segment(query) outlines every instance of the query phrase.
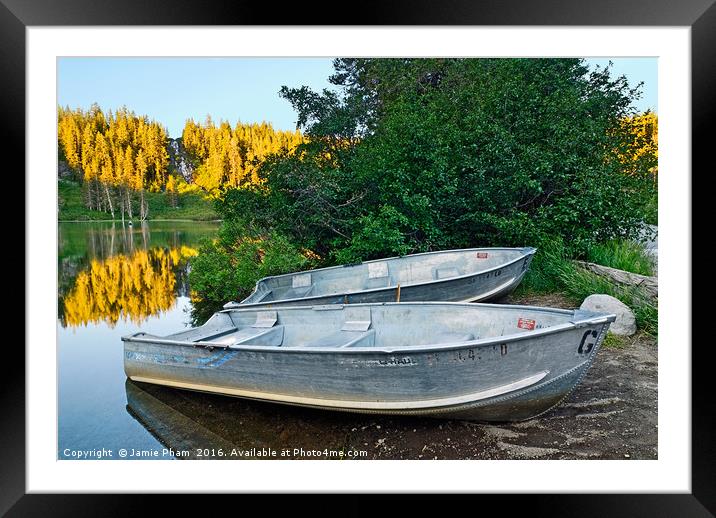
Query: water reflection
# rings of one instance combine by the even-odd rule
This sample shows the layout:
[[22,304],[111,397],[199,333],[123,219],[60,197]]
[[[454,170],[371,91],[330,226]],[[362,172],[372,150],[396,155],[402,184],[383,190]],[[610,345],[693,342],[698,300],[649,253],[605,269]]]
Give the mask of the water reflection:
[[[350,449],[365,449],[363,438],[349,432],[365,422],[365,417],[353,414],[323,411],[194,392],[137,382],[127,379],[125,385],[128,412],[167,449],[190,452],[185,458],[199,459],[202,450],[222,449],[226,457],[213,456],[212,459],[238,460],[245,458],[270,458],[260,451],[273,450],[279,452],[286,450],[290,453],[283,458],[299,459],[318,458],[309,451],[327,450],[338,452]],[[405,421],[411,426],[417,421],[409,418]]]
[[165,448],[177,451],[190,451],[189,458],[197,458],[197,450],[207,448],[216,448],[231,449],[234,445],[222,437],[173,407],[162,402],[157,396],[151,385],[139,384],[127,379],[125,385],[127,404],[126,408],[128,413],[150,432]]
[[149,250],[140,250],[131,255],[119,255],[103,260],[91,260],[89,268],[78,273],[72,288],[63,300],[63,310],[60,316],[63,325],[75,327],[93,322],[104,321],[114,326],[120,318],[129,318],[132,322],[140,323],[149,316],[166,310],[173,306],[176,295],[184,295],[186,291],[186,259],[197,254],[196,249],[187,247],[179,248],[156,248]]
[[216,225],[189,223],[184,226],[173,221],[171,226],[153,222],[151,227],[145,222],[134,227],[111,223],[59,224],[58,276],[59,318],[62,327],[74,327],[103,322],[113,327],[120,319],[139,324],[148,317],[170,309],[178,296],[188,296],[187,280],[189,259],[197,254],[199,241]]

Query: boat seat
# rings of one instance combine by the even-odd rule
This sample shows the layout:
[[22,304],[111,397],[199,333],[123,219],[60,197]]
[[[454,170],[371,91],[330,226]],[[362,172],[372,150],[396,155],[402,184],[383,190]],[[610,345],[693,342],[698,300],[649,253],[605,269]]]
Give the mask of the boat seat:
[[471,341],[476,339],[475,335],[471,333],[438,333],[432,340],[431,338],[431,343],[439,344],[450,343],[455,343]]
[[256,319],[252,325],[240,328],[225,326],[221,328],[215,328],[208,334],[196,335],[191,338],[198,346],[210,348],[216,347],[221,348],[229,348],[241,345],[257,345],[278,346],[282,345],[284,332],[284,325],[276,325],[278,318],[276,311],[264,310],[256,313]]
[[[278,346],[282,345],[284,334],[284,325],[278,325],[266,328],[248,327],[240,329],[232,333],[223,335],[217,339],[210,340],[211,344],[216,344],[215,347],[224,348],[233,348],[245,345]],[[215,345],[201,344],[207,347],[212,347]]]
[[355,347],[369,347],[374,345],[375,339],[375,329],[370,329],[366,331],[355,331],[341,330],[308,342],[302,344],[302,347],[336,347],[340,348]]
[[[186,339],[195,342],[202,341],[216,337],[218,337],[232,333],[236,331],[237,327],[233,325],[226,325],[226,326],[210,329],[202,333],[192,334],[186,334]],[[176,335],[178,339],[179,334]]]

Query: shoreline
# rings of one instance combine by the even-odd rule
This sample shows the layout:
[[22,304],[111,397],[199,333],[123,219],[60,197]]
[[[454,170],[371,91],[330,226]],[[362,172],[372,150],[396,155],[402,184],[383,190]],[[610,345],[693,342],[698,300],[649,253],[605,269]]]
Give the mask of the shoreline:
[[[219,219],[204,220],[190,219],[151,219],[149,220],[145,220],[147,223],[152,222],[194,222],[219,223],[224,220]],[[121,219],[87,219],[83,220],[57,220],[58,223],[86,223],[109,222],[115,222],[122,223]],[[132,220],[126,219],[125,222],[134,221],[139,221],[140,224],[142,220]]]

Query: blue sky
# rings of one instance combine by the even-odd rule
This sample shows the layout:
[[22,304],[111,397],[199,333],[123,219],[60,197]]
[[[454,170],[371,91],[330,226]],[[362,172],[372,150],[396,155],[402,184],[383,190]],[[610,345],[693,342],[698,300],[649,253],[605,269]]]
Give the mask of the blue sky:
[[[306,85],[315,90],[332,87],[327,80],[332,71],[332,58],[58,58],[58,105],[87,108],[95,102],[104,110],[115,109],[124,105],[135,113],[149,116],[166,126],[171,137],[179,137],[187,118],[203,121],[208,113],[216,121],[227,120],[234,124],[239,120],[246,122],[270,121],[276,129],[295,129],[296,114],[288,102],[277,95],[282,84],[291,87]],[[657,108],[657,58],[611,58],[615,75],[625,75],[631,85],[644,80],[643,97],[634,106],[640,111]],[[605,65],[610,58],[588,60],[590,65]]]

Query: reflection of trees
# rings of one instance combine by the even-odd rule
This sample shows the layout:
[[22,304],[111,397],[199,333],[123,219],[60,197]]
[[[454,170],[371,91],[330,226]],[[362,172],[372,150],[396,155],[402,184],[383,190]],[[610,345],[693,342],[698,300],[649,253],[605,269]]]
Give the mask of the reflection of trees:
[[73,286],[63,300],[63,309],[60,316],[63,326],[78,326],[93,322],[103,321],[113,325],[121,318],[125,319],[129,318],[134,322],[139,323],[151,315],[168,309],[174,304],[177,287],[180,292],[186,292],[186,259],[197,254],[197,249],[184,246],[170,248],[154,248],[147,250],[139,250],[127,255],[121,254],[103,259],[91,259],[88,268],[78,273]]

